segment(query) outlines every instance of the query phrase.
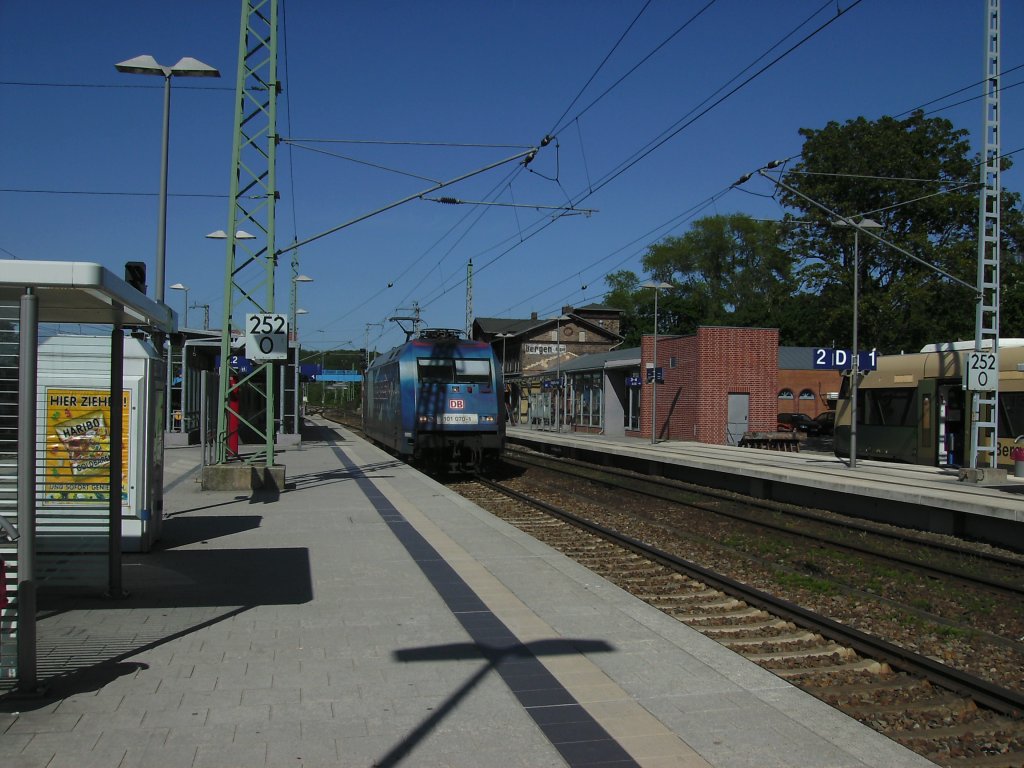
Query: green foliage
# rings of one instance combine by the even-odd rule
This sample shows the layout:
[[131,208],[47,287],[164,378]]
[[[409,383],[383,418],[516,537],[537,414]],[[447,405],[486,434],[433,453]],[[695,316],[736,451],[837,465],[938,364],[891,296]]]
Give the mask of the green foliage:
[[[968,156],[967,132],[940,118],[927,118],[919,111],[902,120],[885,116],[874,123],[861,117],[841,125],[833,122],[820,130],[802,129],[805,140],[800,162],[785,174],[785,183],[801,194],[783,189],[781,202],[796,211],[802,225],[792,227],[789,247],[803,259],[799,271],[807,287],[821,298],[819,327],[827,337],[849,344],[852,325],[852,287],[856,245],[860,288],[860,346],[889,353],[917,349],[929,342],[974,337],[975,303],[972,291],[945,278],[927,265],[932,265],[972,285],[976,282],[979,168]],[[1002,210],[1004,262],[1012,262],[1011,254],[1020,254],[1022,221],[1018,195],[1004,192]],[[834,227],[833,217],[805,198],[811,198],[845,218],[869,217],[883,226],[879,234],[927,264],[923,264],[861,232],[855,240],[852,229]]]
[[[654,279],[668,281],[675,287],[659,294],[659,333],[688,334],[701,325],[778,327],[782,345],[849,346],[852,341],[853,262],[859,263],[859,347],[889,353],[916,350],[928,342],[974,338],[975,308],[974,291],[939,274],[931,265],[973,286],[977,279],[977,238],[980,173],[977,159],[970,157],[966,130],[955,129],[949,121],[915,112],[906,118],[857,119],[799,131],[805,140],[799,162],[785,171],[780,200],[790,211],[781,222],[756,221],[740,213],[696,220],[687,233],[652,244],[641,262]],[[1001,330],[1003,337],[1024,336],[1024,220],[1020,195],[1003,190],[1001,205]],[[606,303],[624,310],[623,331],[631,346],[653,328],[654,291],[640,287],[641,278],[624,270],[609,276]],[[807,198],[845,218],[869,217],[883,226],[877,233],[916,259],[865,234],[834,225],[834,217]]]
[[744,214],[706,217],[695,222],[689,232],[681,237],[671,237],[650,247],[642,265],[659,279],[667,279],[679,286],[686,301],[680,309],[692,326],[681,330],[689,333],[699,324],[722,325],[777,325],[782,306],[795,289],[792,260],[780,245],[779,228],[776,222],[755,221]]

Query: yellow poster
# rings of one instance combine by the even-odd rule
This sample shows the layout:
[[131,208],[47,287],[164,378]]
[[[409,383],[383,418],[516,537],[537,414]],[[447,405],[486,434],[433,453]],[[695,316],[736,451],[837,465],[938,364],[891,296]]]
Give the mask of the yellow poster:
[[[44,395],[47,412],[46,468],[42,491],[44,501],[50,503],[109,503],[110,443],[110,390],[62,388],[47,388]],[[122,452],[122,503],[127,503],[128,497],[130,414],[130,391],[124,390],[122,406],[123,429]]]

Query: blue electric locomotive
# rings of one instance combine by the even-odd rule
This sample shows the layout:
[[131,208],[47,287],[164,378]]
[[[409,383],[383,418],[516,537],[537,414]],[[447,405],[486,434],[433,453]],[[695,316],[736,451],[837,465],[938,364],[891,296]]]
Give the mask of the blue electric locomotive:
[[497,459],[502,449],[505,435],[505,413],[500,366],[490,345],[461,338],[458,330],[428,329],[373,361],[365,374],[363,392],[363,422],[365,435],[405,458],[435,471],[480,471]]

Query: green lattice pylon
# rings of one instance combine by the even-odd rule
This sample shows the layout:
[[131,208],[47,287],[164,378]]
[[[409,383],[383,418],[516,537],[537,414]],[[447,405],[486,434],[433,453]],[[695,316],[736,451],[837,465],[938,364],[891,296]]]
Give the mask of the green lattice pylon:
[[[277,75],[277,0],[243,0],[240,32],[229,214],[226,232],[226,259],[215,460],[219,463],[235,460],[273,465],[275,432],[275,365],[271,362],[261,363],[248,373],[232,366],[232,360],[244,338],[246,314],[266,314],[275,312],[275,213],[276,103],[280,88]],[[243,424],[262,438],[262,448],[243,456],[238,434]]]

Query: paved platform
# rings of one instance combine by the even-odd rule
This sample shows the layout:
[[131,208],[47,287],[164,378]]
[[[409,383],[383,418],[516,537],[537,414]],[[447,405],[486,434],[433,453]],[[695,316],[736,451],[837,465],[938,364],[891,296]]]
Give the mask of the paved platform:
[[774,500],[808,505],[885,522],[892,522],[938,533],[965,536],[1024,551],[1024,478],[1004,477],[998,482],[977,483],[960,480],[958,468],[934,467],[859,459],[853,470],[846,461],[826,452],[786,452],[694,442],[666,441],[654,444],[642,439],[513,427],[506,431],[509,441],[597,461],[604,461],[645,471],[656,465],[660,471],[674,478]]
[[289,484],[280,495],[199,490],[199,449],[183,448],[166,452],[166,524],[160,549],[125,559],[126,599],[40,597],[40,673],[50,692],[40,699],[0,698],[0,764],[6,768],[334,766],[569,766],[907,768],[932,764],[636,599],[342,429],[308,423],[302,446],[281,454]]

